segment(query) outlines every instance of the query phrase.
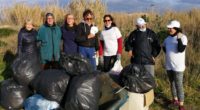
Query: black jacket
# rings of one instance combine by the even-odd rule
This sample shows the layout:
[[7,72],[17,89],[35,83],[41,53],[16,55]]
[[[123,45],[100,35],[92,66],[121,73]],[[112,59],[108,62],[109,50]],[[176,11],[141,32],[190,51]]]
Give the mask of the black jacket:
[[131,60],[132,63],[148,65],[149,64],[155,64],[153,57],[155,58],[159,53],[161,49],[161,47],[157,36],[152,30],[148,29],[144,32],[138,30],[134,30],[130,35],[125,43],[125,50],[128,51],[132,50],[133,54],[133,56]]
[[77,30],[77,35],[75,39],[79,46],[88,47],[94,47],[96,51],[99,50],[99,46],[98,37],[96,36],[93,38],[89,39],[87,38],[90,33],[90,31],[91,27],[87,24],[83,22],[79,24]]
[[36,41],[37,31],[33,29],[30,31],[29,31],[24,28],[22,28],[19,33],[18,36],[18,55],[24,54],[28,54],[37,53],[38,50],[36,45]]

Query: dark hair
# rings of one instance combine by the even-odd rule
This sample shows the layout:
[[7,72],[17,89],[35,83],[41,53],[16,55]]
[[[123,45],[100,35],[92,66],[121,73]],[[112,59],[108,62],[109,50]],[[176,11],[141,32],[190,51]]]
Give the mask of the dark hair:
[[104,15],[103,19],[104,21],[106,17],[109,17],[112,22],[111,26],[116,26],[116,24],[113,17],[109,14],[105,14],[107,15]]
[[94,16],[93,12],[89,9],[86,9],[83,13],[83,17],[85,17],[89,15],[90,13],[93,17]]
[[180,28],[174,27],[174,29],[178,32],[176,33],[182,32],[182,29]]
[[44,20],[44,24],[47,25],[48,25],[47,20],[48,16],[52,16],[54,20],[53,26],[54,25],[56,25],[55,18],[54,14],[49,12],[47,13],[46,14]]

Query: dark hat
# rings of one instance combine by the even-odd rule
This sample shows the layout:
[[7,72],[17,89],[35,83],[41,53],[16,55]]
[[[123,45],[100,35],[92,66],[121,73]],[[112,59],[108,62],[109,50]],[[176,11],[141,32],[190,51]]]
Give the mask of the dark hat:
[[48,16],[52,16],[54,19],[54,14],[52,13],[47,13],[46,15],[46,19]]

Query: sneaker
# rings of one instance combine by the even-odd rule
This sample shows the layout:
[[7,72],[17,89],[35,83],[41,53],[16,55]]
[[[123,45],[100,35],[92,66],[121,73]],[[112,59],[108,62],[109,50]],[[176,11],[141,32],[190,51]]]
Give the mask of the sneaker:
[[179,110],[185,110],[184,106],[179,106]]
[[172,105],[179,106],[179,101],[174,99],[173,99],[172,103],[174,104]]

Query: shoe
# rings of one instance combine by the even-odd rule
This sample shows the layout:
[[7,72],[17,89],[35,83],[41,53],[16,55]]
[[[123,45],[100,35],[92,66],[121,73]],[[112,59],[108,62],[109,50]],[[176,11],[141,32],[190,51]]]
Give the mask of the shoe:
[[173,99],[172,103],[174,104],[172,105],[179,106],[179,101],[174,99]]
[[179,110],[185,110],[184,106],[179,106]]

